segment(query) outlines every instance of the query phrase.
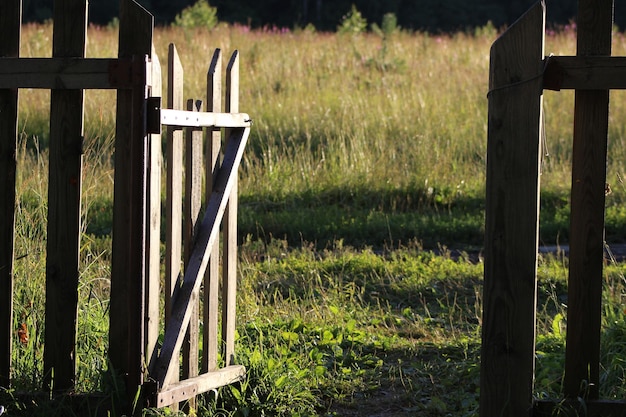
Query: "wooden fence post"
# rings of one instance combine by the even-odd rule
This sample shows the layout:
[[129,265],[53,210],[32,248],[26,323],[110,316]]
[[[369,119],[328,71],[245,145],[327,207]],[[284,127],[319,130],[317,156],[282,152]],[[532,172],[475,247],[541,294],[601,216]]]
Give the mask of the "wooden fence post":
[[[8,388],[10,384],[11,354],[11,349],[13,330],[13,267],[14,245],[16,160],[18,107],[18,88],[0,89],[0,197],[0,263],[0,387]],[[3,0],[0,4],[0,57],[19,57],[22,9],[22,0]]]
[[113,237],[111,283],[109,354],[111,364],[117,374],[124,377],[126,392],[126,406],[130,408],[143,383],[146,362],[145,353],[145,292],[146,282],[147,168],[148,161],[146,119],[147,78],[145,57],[152,53],[152,36],[154,19],[146,10],[133,0],[122,0],[120,7],[119,58],[133,58],[135,74],[138,78],[132,90],[118,90],[116,125]]
[[[576,90],[575,102],[571,202],[567,329],[564,392],[566,397],[573,398],[580,396],[591,399],[598,399],[601,319],[602,276],[604,243],[604,221],[609,95],[609,90]],[[613,0],[579,0],[577,26],[578,30],[577,56],[610,56],[613,18]]]
[[[81,220],[81,209],[84,97],[84,90],[53,89],[51,93],[50,124],[47,252],[46,275],[46,326],[44,352],[44,386],[49,390],[68,390],[74,387],[76,360],[75,356],[80,248]],[[87,0],[54,0],[53,57],[86,57]]]
[[534,366],[538,232],[541,106],[542,107],[545,6],[542,1],[532,8],[493,44],[491,52],[487,160],[484,302],[482,332],[480,416],[484,417],[497,416],[528,416],[531,409]]

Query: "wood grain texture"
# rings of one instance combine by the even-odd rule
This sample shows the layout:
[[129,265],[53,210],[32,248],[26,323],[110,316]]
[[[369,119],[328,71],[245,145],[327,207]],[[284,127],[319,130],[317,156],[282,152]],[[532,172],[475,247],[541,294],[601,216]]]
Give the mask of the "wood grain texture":
[[204,373],[196,377],[185,380],[178,383],[172,384],[157,394],[155,404],[160,407],[163,407],[183,401],[192,396],[204,393],[214,389],[241,381],[245,376],[246,371],[244,367],[235,365],[227,367],[208,373]]
[[544,48],[545,8],[544,3],[537,3],[493,44],[491,52],[487,158],[485,264],[483,298],[480,416],[528,416],[532,406],[532,392],[534,373],[536,282],[538,238],[540,138],[542,95],[542,78]]
[[[13,274],[16,170],[16,158],[18,118],[18,90],[14,88],[0,90],[0,197],[0,263],[0,386],[9,387],[11,375],[11,348],[13,332]],[[21,0],[5,0],[0,3],[0,39],[0,57],[18,57],[20,44],[22,5]]]
[[[44,384],[46,388],[65,391],[73,388],[75,379],[76,356],[75,352],[80,254],[82,170],[84,102],[84,92],[80,90],[61,90],[53,89],[51,93],[50,118],[48,213],[46,277],[46,326],[44,348]],[[53,57],[84,57],[86,50],[87,4],[86,0],[55,0],[54,5]]]
[[129,76],[131,61],[106,58],[79,58],[73,57],[27,58],[0,58],[0,88],[14,88],[12,87],[47,89],[115,89],[119,88],[128,89],[132,87],[132,78]]
[[[126,400],[131,401],[142,384],[146,363],[144,329],[145,305],[147,198],[147,136],[145,125],[145,101],[148,91],[147,80],[132,90],[119,90],[117,97],[115,156],[113,238],[110,310],[109,356],[111,364],[117,374],[125,376]],[[131,0],[122,0],[120,6],[119,58],[132,58],[140,74],[146,77],[146,57],[150,56],[152,48],[153,17],[137,3]]]
[[162,124],[180,127],[224,127],[246,127],[250,125],[249,116],[245,113],[221,113],[213,112],[209,113],[205,112],[200,113],[196,112],[163,109],[161,112],[161,120]]
[[[204,284],[204,306],[203,317],[204,321],[203,336],[203,347],[202,372],[212,371],[217,369],[219,346],[218,324],[219,320],[219,283],[220,247],[218,238],[212,248]],[[207,112],[222,112],[222,54],[220,49],[215,49],[207,74]],[[207,200],[213,191],[213,186],[219,169],[222,135],[221,129],[212,129],[207,139],[205,162],[206,192]]]
[[[602,271],[603,264],[604,222],[609,95],[608,90],[601,91],[576,91],[575,97],[570,230],[570,244],[566,354],[564,389],[565,397],[574,398],[581,396],[591,399],[598,399],[600,371],[599,367],[600,353]],[[613,15],[613,0],[579,0],[577,56],[605,56],[611,54],[611,46]],[[580,391],[585,385],[589,390]]]
[[546,71],[544,77],[544,89],[558,90],[567,89],[590,90],[626,89],[626,57],[596,56],[592,57],[588,56],[554,56],[547,58]]

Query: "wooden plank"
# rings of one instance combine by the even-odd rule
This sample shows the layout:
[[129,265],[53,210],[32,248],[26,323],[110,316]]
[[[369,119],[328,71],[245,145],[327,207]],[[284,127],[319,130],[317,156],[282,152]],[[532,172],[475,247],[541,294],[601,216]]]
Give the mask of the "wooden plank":
[[14,88],[59,89],[130,89],[133,85],[133,80],[131,68],[132,61],[128,59],[94,58],[58,57],[46,58],[27,58],[8,57],[0,59],[0,88]]
[[626,57],[596,56],[592,57],[586,56],[554,56],[547,58],[544,76],[544,89],[557,90],[567,89],[590,90],[626,89]]
[[164,109],[161,112],[161,122],[166,125],[182,127],[228,127],[232,128],[239,127],[247,127],[251,125],[249,115],[245,113],[219,113],[180,111]]
[[540,131],[542,112],[542,79],[535,76],[543,69],[545,13],[545,4],[537,3],[493,44],[491,51],[487,157],[485,262],[484,273],[480,405],[480,416],[527,416],[532,406],[532,391],[534,375],[537,253],[538,249],[539,175],[540,161]]
[[[564,394],[572,399],[580,396],[591,399],[598,399],[601,319],[601,306],[606,170],[609,101],[609,90],[600,91],[577,91],[575,97],[570,230],[570,247],[568,293],[568,306]],[[582,56],[610,55],[613,17],[613,0],[579,0],[577,55]],[[585,392],[580,391],[587,386]]]
[[[166,255],[165,264],[166,268],[165,285],[165,327],[169,326],[172,306],[172,297],[182,275],[181,271],[182,249],[182,235],[183,167],[183,131],[168,126],[167,133],[167,156],[166,215],[167,219],[166,230]],[[183,109],[183,86],[184,72],[175,45],[170,43],[168,53],[168,89],[167,108],[172,109]],[[179,367],[172,367],[169,381],[179,381]]]
[[214,190],[209,201],[198,235],[188,268],[185,272],[182,284],[176,295],[170,322],[166,328],[163,344],[155,372],[156,379],[160,386],[165,387],[169,384],[168,373],[173,366],[178,366],[178,358],[174,353],[179,351],[183,341],[184,333],[191,317],[192,305],[192,299],[198,298],[198,291],[207,267],[212,247],[217,242],[220,226],[226,207],[249,134],[249,128],[239,128],[234,130],[233,137],[226,146],[222,167],[214,185]]
[[[185,270],[188,268],[197,235],[202,198],[202,183],[203,131],[192,128],[187,128],[185,138],[185,192],[184,215],[184,248]],[[182,380],[197,376],[199,371],[199,298],[193,301],[191,316],[182,348],[183,357],[182,372]],[[191,99],[187,103],[187,110],[198,112],[202,111],[202,102]],[[196,408],[195,396],[188,398],[185,411]]]
[[[162,169],[161,134],[150,134],[148,145],[149,161],[147,174],[149,181],[148,186],[147,217],[148,221],[147,236],[146,240],[147,244],[146,251],[148,258],[146,276],[146,311],[145,324],[146,356],[149,368],[156,360],[158,356],[158,340],[160,329],[160,273],[161,259],[160,242],[161,220],[161,173]],[[161,68],[159,60],[153,45],[152,50],[152,63],[151,67],[152,75],[152,86],[150,90],[150,97],[161,97],[162,93]]]
[[[204,290],[204,303],[203,317],[204,321],[203,334],[203,347],[202,372],[217,370],[219,340],[218,336],[219,288],[219,237],[211,250],[208,269],[205,275]],[[215,49],[207,75],[207,112],[220,112],[222,108],[222,55],[220,49]],[[206,197],[212,196],[214,180],[216,179],[219,168],[222,134],[221,129],[212,129],[207,141],[205,161],[206,159]]]
[[[235,353],[236,307],[237,265],[237,219],[238,197],[238,176],[236,172],[226,211],[224,223],[224,247],[222,311],[222,337],[224,341],[224,361],[226,365],[233,365]],[[227,66],[225,112],[239,112],[239,54],[236,50],[232,55]],[[226,137],[231,141],[230,128],[226,132]]]
[[[83,138],[84,94],[83,90],[61,90],[53,89],[51,93],[49,166],[48,211],[46,282],[46,305],[44,359],[44,384],[46,389],[69,390],[74,388],[76,360],[75,354],[80,256],[82,167]],[[55,0],[54,8],[53,57],[84,57],[86,52],[87,2],[83,0]]]
[[[10,387],[11,350],[13,331],[13,275],[14,241],[16,169],[16,155],[18,128],[18,89],[0,89],[0,195],[4,197],[0,201],[0,373],[0,386]],[[21,28],[22,5],[21,0],[0,1],[0,39],[0,57],[15,57],[19,55]]]
[[166,389],[157,394],[156,405],[159,407],[164,407],[182,401],[191,396],[198,395],[242,380],[245,376],[246,371],[245,367],[236,365],[227,367],[211,372],[202,374],[196,377],[174,384],[169,385]]
[[[118,90],[117,103],[115,157],[113,237],[110,309],[109,357],[116,374],[125,376],[126,400],[128,409],[143,382],[144,364],[146,364],[144,334],[146,250],[147,134],[145,130],[145,110],[147,91],[146,81],[132,90]],[[147,68],[147,63],[138,57],[149,56],[152,50],[153,17],[137,3],[131,0],[122,0],[120,6],[119,57],[124,58],[133,58],[138,68]]]

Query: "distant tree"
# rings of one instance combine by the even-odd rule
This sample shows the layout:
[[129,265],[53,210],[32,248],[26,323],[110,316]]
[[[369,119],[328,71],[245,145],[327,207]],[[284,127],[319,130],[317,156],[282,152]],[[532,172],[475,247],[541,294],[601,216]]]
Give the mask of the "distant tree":
[[198,0],[196,3],[183,9],[175,18],[174,25],[188,29],[193,28],[200,28],[213,29],[218,24],[217,9],[210,6],[207,0]]

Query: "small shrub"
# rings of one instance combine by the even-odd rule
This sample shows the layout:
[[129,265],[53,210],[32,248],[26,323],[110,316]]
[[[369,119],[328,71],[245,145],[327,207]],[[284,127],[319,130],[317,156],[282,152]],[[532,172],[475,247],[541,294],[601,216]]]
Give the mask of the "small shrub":
[[177,15],[174,22],[174,26],[181,27],[186,29],[199,28],[213,29],[218,23],[217,12],[217,8],[210,6],[207,0],[199,0],[194,4],[184,9]]
[[494,25],[492,21],[488,21],[485,25],[481,27],[477,27],[474,31],[474,36],[477,37],[484,37],[489,38],[494,40],[497,35],[497,30]]
[[397,23],[397,16],[393,13],[387,13],[383,15],[381,26],[379,26],[375,23],[371,25],[372,31],[384,38],[392,35],[395,33],[399,32],[400,28]]
[[358,10],[353,3],[350,12],[343,16],[341,23],[338,27],[337,32],[345,34],[359,34],[365,31],[367,27],[367,21]]

